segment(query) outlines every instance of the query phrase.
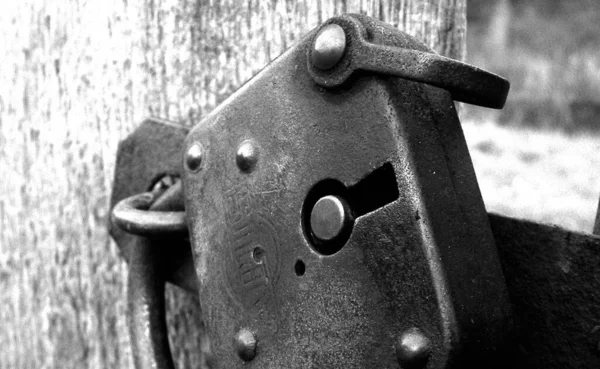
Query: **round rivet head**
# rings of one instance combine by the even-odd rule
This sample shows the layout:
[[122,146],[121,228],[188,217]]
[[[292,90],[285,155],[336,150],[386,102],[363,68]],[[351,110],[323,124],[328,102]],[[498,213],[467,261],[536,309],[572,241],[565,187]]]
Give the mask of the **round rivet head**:
[[237,353],[240,358],[245,361],[251,361],[255,357],[256,353],[257,342],[256,338],[252,332],[247,329],[241,329],[236,335],[234,345]]
[[317,239],[323,241],[329,241],[335,238],[341,233],[348,221],[348,215],[341,199],[333,195],[329,195],[323,197],[317,201],[312,210],[310,218],[310,224],[312,232]]
[[398,362],[403,369],[412,368],[410,369],[422,368],[424,367],[431,353],[431,342],[418,328],[411,328],[401,335],[396,343],[395,348]]
[[332,68],[341,60],[346,48],[346,36],[342,27],[336,24],[329,24],[320,29],[314,40],[311,55],[311,60],[314,66],[319,69],[324,70]]
[[185,162],[188,169],[193,172],[196,172],[200,170],[204,154],[204,150],[203,146],[199,143],[195,143],[189,147],[186,156]]
[[258,161],[259,151],[258,153],[258,148],[253,142],[249,140],[244,140],[240,145],[237,150],[236,155],[236,163],[239,169],[244,172],[251,172],[255,167]]

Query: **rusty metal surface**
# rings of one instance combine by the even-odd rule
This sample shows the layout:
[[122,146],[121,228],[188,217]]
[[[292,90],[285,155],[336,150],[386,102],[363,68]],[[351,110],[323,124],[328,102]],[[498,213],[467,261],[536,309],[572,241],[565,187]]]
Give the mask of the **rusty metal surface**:
[[600,368],[600,237],[569,231],[553,226],[491,214],[490,221],[506,279],[515,320],[515,334],[507,343],[507,347],[496,367],[525,369],[538,368]]
[[[431,343],[426,367],[437,368],[489,359],[510,328],[509,300],[490,229],[451,94],[441,89],[403,79],[365,72],[355,73],[348,83],[334,89],[325,89],[314,83],[307,68],[307,57],[313,33],[275,61],[194,128],[187,137],[182,152],[200,143],[203,149],[201,169],[185,170],[182,177],[204,318],[217,360],[216,368],[299,368],[303,367],[354,368],[398,368],[397,340],[417,328]],[[347,240],[331,254],[324,253],[311,239],[307,218],[319,197],[336,194],[346,200],[355,216]],[[399,31],[390,32],[379,21],[360,19],[371,34],[371,42],[395,47],[419,44]],[[253,332],[257,341],[256,354],[250,362],[242,358],[233,338],[242,330]],[[248,141],[252,146],[252,166],[240,165],[238,153]]]

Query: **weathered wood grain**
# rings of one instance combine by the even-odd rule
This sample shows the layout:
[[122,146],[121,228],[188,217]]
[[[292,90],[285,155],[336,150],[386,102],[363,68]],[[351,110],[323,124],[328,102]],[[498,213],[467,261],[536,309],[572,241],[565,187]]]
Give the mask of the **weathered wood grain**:
[[[410,32],[444,54],[460,59],[464,57],[465,0],[370,0],[340,1],[326,0],[276,1],[192,0],[64,1],[24,0],[16,2],[4,1],[0,6],[0,175],[0,320],[0,368],[115,368],[132,366],[125,320],[125,265],[106,233],[107,210],[117,144],[145,116],[154,115],[191,125],[307,31],[333,15],[348,12],[371,14]],[[178,367],[200,367],[202,357],[197,299],[170,288],[168,294],[172,340]]]

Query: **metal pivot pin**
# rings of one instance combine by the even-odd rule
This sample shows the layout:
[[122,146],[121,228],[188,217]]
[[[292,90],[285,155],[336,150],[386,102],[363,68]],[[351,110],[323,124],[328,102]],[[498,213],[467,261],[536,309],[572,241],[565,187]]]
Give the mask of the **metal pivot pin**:
[[315,67],[322,70],[326,70],[331,68],[337,64],[341,60],[346,48],[346,36],[342,27],[336,24],[330,24],[323,27],[318,33],[315,38],[312,46],[311,59]]

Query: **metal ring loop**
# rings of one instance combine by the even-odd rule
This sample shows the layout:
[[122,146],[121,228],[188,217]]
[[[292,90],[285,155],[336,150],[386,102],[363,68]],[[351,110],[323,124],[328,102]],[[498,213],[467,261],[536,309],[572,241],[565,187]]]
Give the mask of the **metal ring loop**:
[[187,232],[187,228],[186,215],[185,211],[160,211],[148,210],[151,206],[155,199],[152,193],[147,192],[129,197],[121,201],[114,207],[111,215],[113,223],[126,232],[142,236],[154,236],[163,234],[182,233]]

